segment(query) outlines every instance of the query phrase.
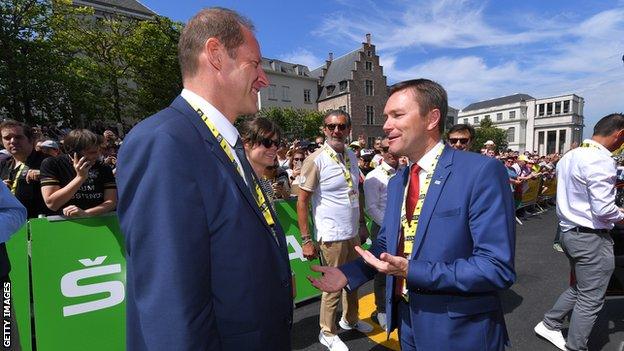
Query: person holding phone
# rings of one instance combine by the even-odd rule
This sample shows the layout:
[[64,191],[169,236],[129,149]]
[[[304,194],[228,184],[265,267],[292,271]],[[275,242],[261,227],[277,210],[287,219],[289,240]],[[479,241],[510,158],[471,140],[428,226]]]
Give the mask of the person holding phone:
[[45,203],[51,211],[69,217],[77,217],[98,215],[115,210],[117,199],[117,194],[115,180],[111,168],[100,161],[100,137],[86,129],[71,130],[64,139],[64,143],[67,153],[56,157],[45,159],[41,166],[41,190]]
[[291,168],[287,170],[288,175],[290,184],[291,195],[296,196],[298,195],[300,180],[301,168],[306,156],[306,151],[303,149],[296,149],[292,154],[290,158],[290,162]]

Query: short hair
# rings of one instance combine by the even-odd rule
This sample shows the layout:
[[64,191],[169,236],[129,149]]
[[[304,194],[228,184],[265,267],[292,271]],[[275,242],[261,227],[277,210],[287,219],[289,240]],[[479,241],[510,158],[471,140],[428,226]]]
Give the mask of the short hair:
[[419,113],[423,116],[430,112],[432,110],[437,108],[440,112],[440,120],[438,125],[440,135],[443,133],[445,121],[447,116],[448,106],[448,100],[447,93],[443,87],[437,82],[427,79],[421,78],[400,82],[393,85],[389,88],[389,97],[395,93],[404,90],[409,89],[413,91],[415,99],[418,104],[420,109]]
[[242,29],[243,26],[252,32],[255,28],[250,20],[234,11],[229,9],[217,7],[203,9],[190,19],[180,35],[178,46],[178,60],[183,78],[194,75],[198,68],[198,64],[197,59],[205,44],[209,38],[216,38],[223,44],[231,58],[236,58],[236,48],[242,45],[245,41]]
[[80,153],[87,149],[94,147],[100,147],[101,143],[101,136],[97,135],[91,131],[86,129],[74,129],[69,132],[63,139],[63,145],[66,153],[73,156],[72,153]]
[[28,124],[15,120],[11,119],[7,119],[0,123],[0,132],[5,129],[7,128],[11,128],[18,127],[22,128],[24,134],[29,141],[32,141],[34,136],[33,128],[28,125]]
[[351,128],[351,117],[348,112],[345,111],[340,109],[331,109],[333,110],[328,110],[323,117],[323,123],[325,126],[325,122],[328,117],[333,116],[345,116],[347,120],[347,127]]
[[275,136],[280,140],[282,132],[279,126],[271,120],[265,117],[256,117],[243,123],[241,130],[241,138],[244,143],[250,143],[253,145],[259,144],[263,139]]
[[605,136],[609,135],[618,130],[624,129],[624,115],[621,113],[612,113],[602,118],[598,121],[594,127],[593,135],[600,136]]
[[466,131],[468,132],[470,136],[470,140],[474,139],[476,134],[475,130],[471,125],[467,124],[456,124],[451,127],[447,132],[447,138],[448,140],[450,134],[455,132],[459,132]]

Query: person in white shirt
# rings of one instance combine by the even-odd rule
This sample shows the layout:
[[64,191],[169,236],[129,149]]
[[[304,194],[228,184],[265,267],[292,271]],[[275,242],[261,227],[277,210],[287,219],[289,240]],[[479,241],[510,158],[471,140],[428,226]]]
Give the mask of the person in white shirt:
[[[616,165],[610,154],[624,143],[624,114],[611,114],[602,118],[595,126],[592,138],[586,140],[577,148],[565,154],[557,165],[557,212],[561,228],[561,246],[568,257],[576,282],[563,292],[549,311],[545,313],[543,320],[534,327],[536,334],[546,339],[562,350],[587,350],[588,339],[598,314],[604,303],[604,297],[614,266],[613,240],[609,234],[615,223],[624,221],[624,211],[615,205],[615,197]],[[561,333],[564,317],[571,313],[567,340]]]
[[[371,234],[375,239],[383,222],[386,207],[388,182],[392,176],[394,176],[399,165],[399,158],[389,153],[389,146],[388,139],[384,138],[381,142],[380,148],[382,152],[383,162],[367,175],[363,184],[365,199],[366,211],[373,220],[373,224],[371,230]],[[374,279],[374,291],[376,310],[376,318],[380,326],[386,330],[385,291],[385,284],[386,278],[384,273],[377,273]]]
[[[359,203],[358,183],[360,175],[356,156],[345,144],[345,139],[350,134],[351,122],[349,114],[341,110],[333,110],[325,113],[323,130],[326,136],[326,143],[306,158],[301,169],[297,208],[298,222],[301,234],[303,254],[308,259],[316,257],[316,252],[308,225],[308,206],[310,202],[314,221],[315,238],[320,248],[321,261],[324,266],[336,267],[350,261],[355,260],[358,256],[355,249],[368,235]],[[373,330],[372,326],[358,319],[358,297],[357,290],[349,292],[322,293],[321,301],[319,342],[332,351],[347,351],[348,348],[336,334],[335,318],[339,301],[342,295],[342,317],[339,323],[340,327],[345,330],[356,329],[364,334]]]

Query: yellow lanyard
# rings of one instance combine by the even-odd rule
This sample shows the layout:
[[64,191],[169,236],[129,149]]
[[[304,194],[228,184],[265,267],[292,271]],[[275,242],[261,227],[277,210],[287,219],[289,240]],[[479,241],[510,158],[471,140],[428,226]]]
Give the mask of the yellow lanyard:
[[[351,191],[353,188],[353,181],[351,176],[350,167],[350,158],[347,152],[345,152],[345,167],[342,169],[343,175],[348,186]],[[325,144],[324,149],[333,160],[338,164],[342,166],[343,164],[339,159],[337,153],[330,147],[326,145]]]
[[409,256],[412,252],[413,244],[419,220],[419,217],[424,203],[425,197],[439,159],[444,148],[442,146],[439,152],[434,159],[431,166],[431,172],[427,174],[424,183],[419,185],[419,195],[411,221],[408,221],[406,217],[406,204],[409,186],[409,179],[408,184],[405,188],[401,214],[401,224],[403,229],[404,243],[404,253]]
[[387,179],[388,180],[392,178],[396,173],[396,172],[391,174],[390,171],[383,166],[383,162],[380,166],[385,175],[386,175]]
[[[219,132],[214,124],[211,122],[200,108],[195,106],[188,101],[187,101],[196,111],[202,120],[215,137],[219,143],[219,144],[230,160],[235,167],[240,176],[244,179],[244,174],[234,157],[232,153],[229,145],[223,136]],[[275,222],[269,208],[268,204],[260,187],[254,176],[252,175],[256,196],[256,202],[258,206],[269,226],[273,226]]]
[[25,166],[25,165],[23,162],[19,167],[17,172],[12,183],[11,189],[11,193],[15,195],[16,193],[18,183],[20,175],[22,172]]
[[580,147],[585,148],[594,148],[599,149],[601,148],[596,145],[589,143],[585,143],[587,142],[580,144]]

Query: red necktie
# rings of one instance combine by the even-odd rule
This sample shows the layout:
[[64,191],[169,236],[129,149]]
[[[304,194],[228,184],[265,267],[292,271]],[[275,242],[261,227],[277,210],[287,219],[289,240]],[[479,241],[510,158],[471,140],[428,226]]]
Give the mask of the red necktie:
[[[421,167],[416,164],[413,164],[410,173],[410,177],[407,197],[406,202],[406,218],[410,223],[419,197],[419,172]],[[399,298],[401,298],[403,290],[404,278],[397,277],[395,280],[395,288],[394,295]],[[404,247],[404,230],[401,228],[398,245],[397,255],[405,256]]]

